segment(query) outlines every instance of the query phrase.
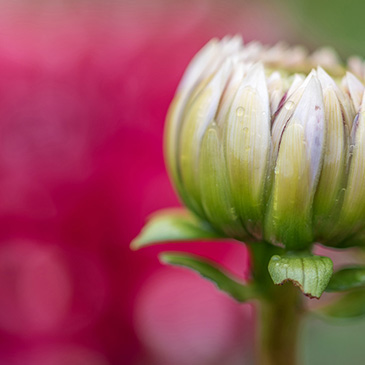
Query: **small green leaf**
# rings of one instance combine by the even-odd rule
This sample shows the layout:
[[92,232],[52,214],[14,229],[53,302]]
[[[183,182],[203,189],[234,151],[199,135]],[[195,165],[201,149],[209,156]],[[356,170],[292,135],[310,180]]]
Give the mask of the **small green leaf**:
[[160,243],[176,241],[181,241],[223,238],[209,226],[185,209],[177,209],[166,209],[153,214],[138,236],[132,241],[130,247],[134,250],[147,246]]
[[172,265],[181,266],[191,269],[199,273],[202,277],[206,278],[216,284],[219,289],[225,292],[238,301],[243,302],[252,299],[256,297],[256,293],[252,284],[248,285],[242,284],[230,277],[223,269],[218,267],[218,265],[210,261],[194,255],[182,253],[162,253],[160,256],[160,260],[164,263]]
[[339,299],[325,307],[318,310],[318,314],[319,313],[328,317],[337,318],[353,318],[363,316],[365,315],[365,290],[354,290],[343,295]]
[[365,287],[365,267],[350,267],[338,271],[334,273],[326,289],[327,292],[343,291],[360,287]]
[[288,254],[284,256],[274,255],[271,259],[268,266],[269,272],[273,281],[277,286],[291,280],[294,285],[298,286],[305,295],[311,298],[315,298],[319,299],[326,288],[333,272],[333,263],[328,257],[319,257],[321,256]]

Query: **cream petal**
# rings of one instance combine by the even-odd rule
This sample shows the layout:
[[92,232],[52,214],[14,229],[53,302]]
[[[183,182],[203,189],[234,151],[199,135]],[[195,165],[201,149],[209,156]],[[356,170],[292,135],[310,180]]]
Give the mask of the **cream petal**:
[[243,81],[234,98],[227,118],[225,135],[226,141],[225,150],[232,193],[238,214],[243,222],[252,222],[253,226],[260,223],[263,213],[263,196],[268,164],[268,160],[270,149],[270,126],[269,99],[263,66],[259,64],[254,66],[249,74]]
[[345,133],[344,125],[340,102],[337,97],[335,92],[332,87],[324,89],[324,104],[326,127],[326,136],[323,163],[322,169],[314,201],[314,211],[315,221],[320,222],[329,218],[337,205],[339,199],[339,195],[345,183],[347,141]]
[[345,193],[339,224],[347,227],[351,227],[360,224],[364,225],[365,211],[365,183],[364,185],[365,177],[365,94],[364,94],[360,111],[354,122],[352,134],[354,139],[351,151],[352,156],[350,166],[347,187]]
[[353,104],[350,99],[348,95],[343,92],[337,85],[331,76],[329,76],[327,72],[322,69],[324,68],[318,67],[317,70],[318,79],[320,80],[323,89],[332,87],[336,94],[336,95],[340,102],[341,108],[346,126],[346,133],[349,137],[352,126],[352,122],[355,116],[355,110]]
[[200,92],[189,106],[185,112],[180,137],[180,152],[179,159],[181,172],[181,176],[185,189],[197,206],[200,200],[199,197],[198,166],[200,147],[203,136],[209,125],[215,118],[220,100],[232,68],[232,63],[228,58],[205,88]]
[[301,94],[296,95],[298,102],[293,106],[293,110],[289,115],[278,144],[278,153],[274,173],[273,184],[265,226],[265,235],[268,240],[283,242],[289,248],[303,248],[309,245],[313,236],[312,227],[312,216],[311,212],[313,199],[320,172],[323,157],[324,137],[325,128],[323,98],[320,83],[313,73],[305,83],[304,90],[296,90]]
[[362,97],[364,91],[364,87],[362,83],[351,73],[347,72],[345,77],[343,79],[343,86],[347,92],[350,96],[353,103],[354,108],[356,112],[358,111],[361,105]]
[[279,72],[275,72],[270,75],[270,76],[267,81],[268,90],[269,94],[270,102],[270,109],[272,114],[274,114],[277,110],[282,99],[285,93],[284,86],[284,82]]
[[207,130],[202,141],[201,152],[199,158],[199,179],[202,204],[205,214],[208,219],[217,229],[231,237],[243,240],[247,239],[248,235],[245,230],[238,217],[234,206],[228,178],[227,169],[224,153],[223,145],[218,128],[214,123]]

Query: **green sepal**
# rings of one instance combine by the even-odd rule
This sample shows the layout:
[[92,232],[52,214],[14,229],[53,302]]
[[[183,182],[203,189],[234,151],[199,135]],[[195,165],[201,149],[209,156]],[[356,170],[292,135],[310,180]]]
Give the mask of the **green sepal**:
[[334,273],[326,289],[327,292],[332,292],[343,291],[361,287],[365,287],[365,267],[357,266],[359,267],[351,267],[345,268]]
[[298,286],[305,295],[311,298],[315,298],[319,299],[326,288],[333,272],[333,262],[327,257],[316,256],[308,254],[291,254],[290,253],[281,256],[277,255],[272,256],[268,266],[269,273],[275,285],[281,285],[290,280],[294,285]]
[[184,253],[172,252],[174,253],[163,253],[159,255],[160,261],[167,264],[185,267],[191,269],[212,282],[221,290],[240,302],[244,302],[257,297],[255,288],[254,288],[253,284],[246,285],[234,279],[215,263],[195,255]]
[[146,246],[161,243],[177,241],[202,240],[207,239],[217,239],[223,237],[213,230],[209,225],[198,218],[187,210],[182,208],[162,210],[151,215],[147,223],[143,228],[139,235],[132,241],[130,246],[132,250],[136,250]]
[[365,289],[358,289],[349,292],[343,295],[338,299],[330,304],[318,310],[317,313],[323,315],[327,317],[339,319],[353,318],[360,317],[365,315]]

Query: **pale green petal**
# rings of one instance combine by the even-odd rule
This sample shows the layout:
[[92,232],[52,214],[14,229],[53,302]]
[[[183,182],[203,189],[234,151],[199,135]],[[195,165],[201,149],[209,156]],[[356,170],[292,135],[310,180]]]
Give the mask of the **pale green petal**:
[[270,76],[267,81],[269,95],[270,101],[270,106],[271,114],[274,114],[277,110],[282,99],[285,93],[285,85],[284,81],[279,72],[275,72],[270,75]]
[[199,161],[199,179],[200,183],[202,204],[207,218],[213,225],[230,237],[238,238],[242,241],[248,238],[248,236],[237,216],[232,199],[227,172],[227,167],[225,161],[223,147],[219,139],[217,126],[214,123],[207,131],[203,139]]
[[266,238],[271,241],[284,243],[289,248],[304,248],[312,242],[311,221],[310,211],[311,207],[311,182],[310,165],[307,155],[305,139],[303,126],[297,123],[293,123],[287,127],[283,135],[275,170],[274,183],[265,226]]
[[238,89],[241,84],[244,77],[247,73],[248,69],[246,64],[241,62],[237,63],[234,63],[232,72],[226,86],[221,99],[218,111],[216,118],[216,123],[220,126],[224,125],[226,122],[227,115],[229,111],[232,101]]
[[346,135],[349,136],[352,127],[352,123],[356,113],[353,104],[348,95],[340,90],[333,78],[326,73],[321,67],[317,67],[317,72],[318,78],[320,81],[323,89],[328,89],[326,88],[332,87],[335,92],[338,99],[339,99],[344,120],[346,127]]
[[354,108],[356,112],[360,109],[364,88],[363,84],[351,73],[347,72],[345,77],[343,79],[343,86],[348,94],[350,95]]
[[271,165],[274,166],[278,153],[280,143],[282,135],[287,123],[292,116],[298,103],[301,98],[306,87],[314,72],[312,71],[304,81],[302,75],[295,75],[293,82],[288,91],[286,99],[284,104],[276,116],[273,122],[272,131],[272,144],[273,150],[272,157],[272,161]]
[[215,118],[223,90],[225,86],[232,67],[229,58],[222,66],[207,85],[196,97],[194,101],[188,108],[185,114],[180,137],[180,164],[182,181],[185,189],[189,196],[196,206],[200,206],[200,189],[198,176],[199,162],[199,156],[202,139],[208,126]]
[[338,205],[339,194],[345,183],[346,155],[346,151],[344,123],[342,115],[340,103],[333,88],[329,86],[324,92],[324,97],[325,119],[327,128],[323,162],[322,169],[314,201],[314,222],[318,224],[330,217],[333,212],[334,207]]
[[213,39],[202,48],[191,61],[184,74],[180,83],[173,101],[168,112],[164,137],[164,151],[166,163],[170,176],[179,195],[183,200],[186,205],[197,213],[202,214],[198,205],[189,195],[186,191],[182,182],[181,173],[179,163],[179,151],[181,131],[186,111],[199,94],[209,83],[226,58],[238,52],[242,46],[242,39],[238,36],[233,37],[226,37],[221,40]]
[[365,110],[365,98],[363,98],[361,111],[354,123],[353,130],[354,139],[351,154],[352,152],[347,188],[345,193],[343,205],[339,224],[348,228],[357,224],[362,224],[365,217],[365,136],[365,116],[363,110]]
[[192,204],[183,186],[178,166],[178,149],[180,132],[183,119],[184,109],[189,99],[199,83],[201,83],[204,71],[212,58],[214,58],[219,49],[219,43],[217,39],[213,39],[199,51],[190,63],[184,74],[174,98],[169,108],[165,124],[164,141],[164,154],[167,167],[174,186],[186,205],[193,209]]
[[227,118],[225,135],[226,137],[226,155],[228,170],[234,202],[239,216],[244,223],[254,226],[262,221],[264,204],[263,197],[264,189],[268,166],[268,160],[270,149],[270,130],[269,101],[265,77],[263,69],[261,65],[256,65],[244,80],[233,101]]
[[273,183],[265,227],[265,235],[267,240],[283,243],[287,248],[300,249],[305,248],[312,243],[313,234],[312,229],[312,205],[315,189],[317,184],[323,157],[324,135],[324,110],[322,93],[318,79],[313,75],[306,83],[305,88],[297,104],[296,104],[280,140],[278,155],[274,172]]

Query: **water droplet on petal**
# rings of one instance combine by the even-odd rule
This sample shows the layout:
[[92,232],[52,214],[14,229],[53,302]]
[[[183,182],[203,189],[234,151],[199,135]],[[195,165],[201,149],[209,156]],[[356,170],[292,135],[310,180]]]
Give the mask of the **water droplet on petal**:
[[237,215],[236,211],[234,207],[231,207],[230,210],[231,215],[233,219],[237,219],[238,218]]
[[289,110],[293,109],[293,108],[295,104],[293,101],[288,100],[285,104],[285,109]]
[[236,115],[239,116],[243,116],[244,112],[244,108],[242,107],[238,107],[236,110]]

